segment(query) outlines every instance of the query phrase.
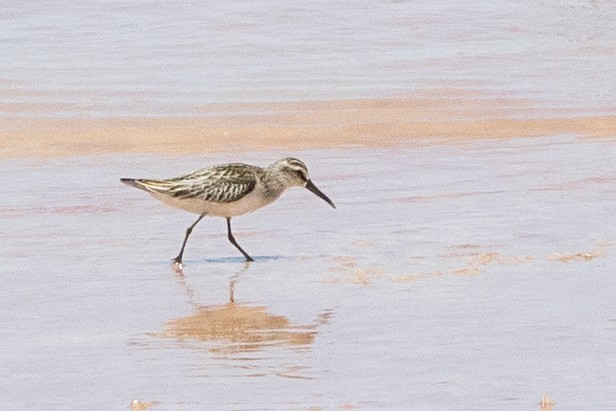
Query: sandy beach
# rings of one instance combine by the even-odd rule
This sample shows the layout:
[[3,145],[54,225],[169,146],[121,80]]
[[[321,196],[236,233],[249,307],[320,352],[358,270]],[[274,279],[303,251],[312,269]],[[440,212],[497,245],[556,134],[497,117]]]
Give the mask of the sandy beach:
[[355,147],[404,147],[433,142],[464,142],[480,139],[506,139],[558,135],[571,135],[594,138],[610,138],[616,135],[616,115],[581,115],[577,113],[538,107],[522,100],[500,98],[453,90],[434,90],[408,99],[355,100],[312,102],[210,105],[201,108],[203,115],[199,117],[74,119],[8,119],[0,131],[0,157],[42,156],[46,157],[117,153],[187,154],[232,151],[260,151],[276,149],[292,150]]
[[[309,3],[287,2],[138,3],[39,3],[35,11],[24,2],[3,6],[0,51],[0,181],[5,189],[0,201],[0,364],[5,372],[0,387],[2,409],[261,410],[610,410],[616,406],[616,253],[616,106],[614,5],[604,2],[498,4],[479,0],[460,5],[436,2]],[[196,216],[164,206],[146,194],[121,184],[120,177],[169,178],[215,164],[239,162],[265,166],[286,155],[303,159],[315,184],[337,204],[335,210],[305,189],[290,190],[272,205],[233,220],[235,237],[256,261],[248,264],[228,241],[224,218],[207,218],[196,228],[185,251],[183,271],[171,267],[186,229]]]

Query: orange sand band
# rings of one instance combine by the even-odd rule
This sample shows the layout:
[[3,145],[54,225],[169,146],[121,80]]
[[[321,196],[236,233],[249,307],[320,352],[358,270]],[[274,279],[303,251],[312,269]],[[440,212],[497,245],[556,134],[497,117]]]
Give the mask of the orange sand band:
[[411,145],[425,142],[429,138],[455,142],[481,138],[509,138],[569,134],[584,137],[616,137],[616,115],[594,116],[581,116],[556,110],[538,109],[521,100],[448,95],[401,99],[325,101],[321,102],[211,105],[202,108],[204,115],[199,117],[74,119],[36,119],[14,118],[3,121],[0,133],[0,157],[43,156],[65,156],[102,153],[131,152],[180,154],[225,151],[253,151],[281,148],[293,150],[300,149],[358,146],[374,147]]

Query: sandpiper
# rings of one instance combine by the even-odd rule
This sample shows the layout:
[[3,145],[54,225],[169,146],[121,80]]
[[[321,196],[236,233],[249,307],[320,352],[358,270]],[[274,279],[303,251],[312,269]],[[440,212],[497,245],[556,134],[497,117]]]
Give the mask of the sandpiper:
[[306,165],[300,160],[293,158],[283,158],[265,168],[239,163],[226,164],[205,168],[180,177],[163,180],[121,178],[122,182],[145,191],[164,203],[199,215],[196,221],[187,228],[179,254],[173,261],[181,269],[184,250],[189,236],[196,225],[206,216],[217,216],[226,218],[227,223],[228,239],[244,256],[247,261],[254,261],[237,243],[231,231],[231,218],[237,216],[252,212],[273,202],[287,189],[294,187],[305,187],[328,203],[331,207],[336,208],[334,204],[310,179]]

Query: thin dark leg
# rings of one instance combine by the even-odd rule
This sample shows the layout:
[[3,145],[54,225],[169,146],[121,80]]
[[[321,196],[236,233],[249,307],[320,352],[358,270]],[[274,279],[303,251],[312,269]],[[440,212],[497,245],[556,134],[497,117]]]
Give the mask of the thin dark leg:
[[227,221],[228,237],[229,241],[243,254],[247,261],[251,262],[254,261],[253,258],[248,255],[239,245],[236,241],[232,233],[231,228],[231,223],[230,225],[231,218],[227,216]]
[[182,264],[182,260],[183,254],[188,238],[192,231],[195,226],[200,222],[203,217],[205,217],[205,213],[199,216],[199,217],[191,226],[187,228],[186,232],[181,249],[178,255],[174,260],[175,263],[180,265]]

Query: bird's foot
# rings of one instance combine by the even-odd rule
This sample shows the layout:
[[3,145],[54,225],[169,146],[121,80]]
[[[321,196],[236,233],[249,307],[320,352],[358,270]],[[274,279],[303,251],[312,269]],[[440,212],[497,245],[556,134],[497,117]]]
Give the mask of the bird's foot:
[[174,259],[173,260],[173,269],[177,272],[182,272],[183,266],[183,264],[181,258],[177,257]]

